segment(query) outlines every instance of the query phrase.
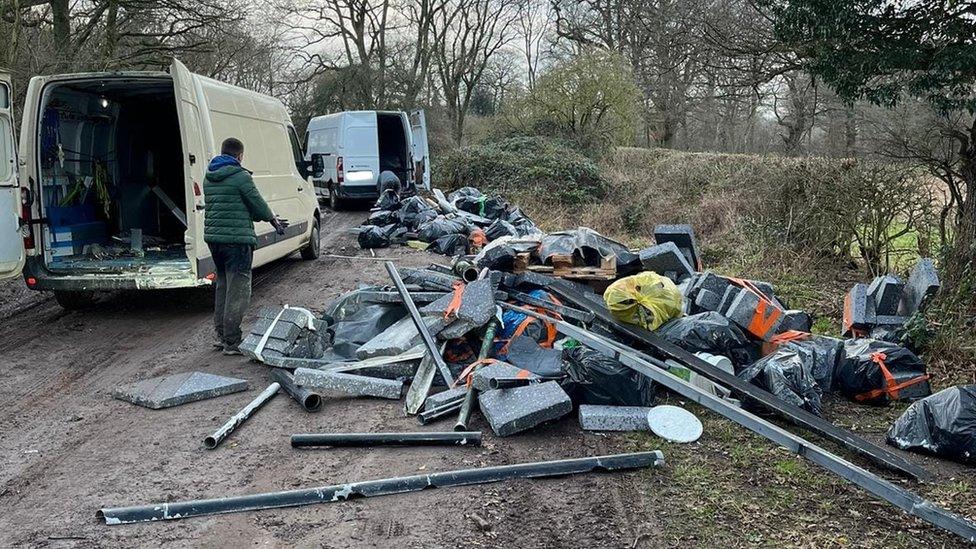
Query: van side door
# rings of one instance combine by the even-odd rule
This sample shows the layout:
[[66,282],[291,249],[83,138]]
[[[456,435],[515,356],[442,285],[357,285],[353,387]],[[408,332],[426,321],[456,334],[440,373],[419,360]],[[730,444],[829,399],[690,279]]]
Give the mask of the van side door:
[[21,229],[21,201],[17,173],[17,159],[15,141],[11,77],[8,73],[0,72],[0,280],[21,275],[26,259],[26,254]]
[[414,178],[418,188],[423,188],[429,191],[431,188],[431,183],[429,153],[429,146],[427,134],[427,129],[424,111],[421,109],[410,111],[409,115],[411,130],[413,163],[414,165]]

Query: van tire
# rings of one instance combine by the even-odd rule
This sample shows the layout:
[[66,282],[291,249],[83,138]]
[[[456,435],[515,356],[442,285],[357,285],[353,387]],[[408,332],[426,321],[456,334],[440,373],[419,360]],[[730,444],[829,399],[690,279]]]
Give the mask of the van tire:
[[306,260],[314,260],[318,258],[320,254],[320,229],[319,220],[314,220],[308,244],[300,250],[301,257]]
[[54,291],[54,296],[57,303],[63,308],[69,310],[78,310],[91,307],[95,302],[95,292],[91,291]]
[[341,211],[344,206],[344,202],[339,196],[334,186],[329,186],[329,204],[330,208],[334,211]]

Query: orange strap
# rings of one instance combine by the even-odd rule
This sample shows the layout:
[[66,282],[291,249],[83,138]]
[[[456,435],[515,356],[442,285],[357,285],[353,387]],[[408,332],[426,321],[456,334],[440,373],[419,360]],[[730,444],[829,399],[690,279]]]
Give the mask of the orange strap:
[[760,299],[753,316],[747,329],[750,333],[758,337],[763,338],[771,331],[777,321],[783,313],[780,309],[773,304],[770,298],[763,293],[753,282],[745,279],[731,277],[727,277],[728,280],[740,286],[744,289],[751,292]]
[[773,336],[768,342],[762,342],[762,352],[763,356],[770,354],[776,350],[780,345],[794,341],[801,341],[809,338],[812,334],[806,332],[795,330],[790,330]]
[[465,288],[465,284],[460,281],[455,281],[452,286],[454,294],[452,299],[445,311],[444,316],[445,319],[449,319],[452,314],[456,316],[457,311],[460,307]]
[[910,379],[898,384],[894,377],[887,368],[884,362],[887,358],[885,353],[879,352],[871,353],[870,359],[877,364],[885,380],[885,387],[859,394],[855,396],[855,401],[871,400],[883,395],[888,395],[891,400],[897,400],[899,396],[899,391],[906,387],[928,380],[931,377],[927,374]]
[[487,358],[477,360],[465,368],[454,382],[451,387],[457,387],[464,381],[466,385],[470,387],[473,374],[479,366],[492,364],[498,362],[496,359]]

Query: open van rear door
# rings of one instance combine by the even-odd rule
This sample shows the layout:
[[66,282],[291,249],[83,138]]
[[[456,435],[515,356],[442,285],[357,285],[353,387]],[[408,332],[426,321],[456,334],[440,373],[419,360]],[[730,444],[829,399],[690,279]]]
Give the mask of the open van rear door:
[[187,210],[184,214],[187,228],[185,238],[186,243],[193,248],[193,254],[188,254],[193,272],[198,277],[204,277],[212,271],[211,267],[200,268],[200,264],[212,266],[209,249],[203,241],[203,199],[202,192],[203,180],[208,159],[204,143],[203,128],[198,97],[192,74],[184,64],[174,58],[169,71],[173,79],[182,146],[185,188]]
[[22,237],[20,215],[21,207],[20,190],[18,186],[16,152],[14,137],[14,123],[11,79],[8,73],[0,72],[0,280],[21,275],[26,259],[26,254]]
[[412,149],[413,161],[415,169],[415,179],[418,184],[428,191],[431,189],[430,173],[429,150],[425,115],[423,110],[418,109],[409,113],[409,118],[411,127],[412,141]]

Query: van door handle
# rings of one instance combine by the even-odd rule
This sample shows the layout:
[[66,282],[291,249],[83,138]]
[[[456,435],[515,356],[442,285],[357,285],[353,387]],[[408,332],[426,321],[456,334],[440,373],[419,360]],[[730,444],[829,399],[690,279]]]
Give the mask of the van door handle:
[[298,193],[303,191],[303,186],[302,188],[301,186],[297,188]]

